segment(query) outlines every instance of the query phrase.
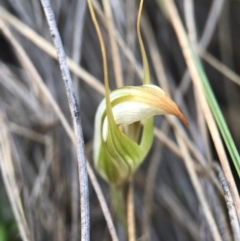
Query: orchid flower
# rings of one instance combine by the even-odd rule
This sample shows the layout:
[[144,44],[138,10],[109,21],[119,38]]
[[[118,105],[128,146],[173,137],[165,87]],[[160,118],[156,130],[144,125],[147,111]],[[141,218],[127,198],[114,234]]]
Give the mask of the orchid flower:
[[[94,159],[95,167],[104,179],[111,183],[114,183],[120,185],[126,181],[131,177],[143,160],[149,151],[151,147],[153,139],[153,116],[157,115],[170,114],[177,116],[187,125],[187,121],[176,105],[171,99],[167,97],[162,89],[154,85],[145,85],[141,86],[128,86],[114,90],[110,95],[110,98],[114,120],[109,120],[114,122],[112,128],[107,117],[106,104],[105,98],[100,104],[97,111],[95,119],[95,127],[94,144],[93,148],[94,152]],[[127,131],[124,134],[125,126],[130,126],[136,134],[130,138]],[[139,122],[143,122],[143,130],[141,136],[139,136]]]
[[[148,153],[152,145],[154,134],[153,116],[158,115],[169,114],[177,116],[182,120],[184,124],[188,125],[187,121],[174,102],[166,95],[162,89],[154,85],[150,85],[150,74],[146,55],[140,32],[140,18],[143,4],[143,0],[141,0],[139,10],[137,22],[137,31],[139,43],[142,55],[144,74],[144,85],[140,86],[126,86],[115,90],[110,93],[109,88],[107,62],[105,46],[99,26],[97,22],[91,2],[91,0],[88,0],[89,9],[97,32],[101,47],[103,62],[104,77],[105,93],[105,97],[98,107],[95,118],[94,142],[93,147],[93,156],[96,169],[105,180],[111,184],[120,186],[127,182],[133,175]],[[142,132],[140,122],[143,125]]]

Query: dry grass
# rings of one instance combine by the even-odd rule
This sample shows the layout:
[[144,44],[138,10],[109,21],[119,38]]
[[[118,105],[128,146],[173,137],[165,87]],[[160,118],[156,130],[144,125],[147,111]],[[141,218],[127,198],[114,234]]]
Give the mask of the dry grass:
[[[142,21],[142,32],[151,68],[152,82],[161,86],[179,105],[189,121],[190,126],[187,130],[173,117],[156,117],[155,122],[155,140],[151,152],[135,176],[134,185],[129,192],[129,200],[134,193],[134,206],[129,202],[130,240],[138,239],[143,240],[224,240],[239,240],[239,197],[235,183],[239,180],[233,168],[228,165],[231,161],[226,152],[200,85],[199,81],[181,31],[182,25],[186,28],[192,45],[203,61],[204,67],[234,139],[236,146],[240,147],[239,129],[240,115],[238,104],[240,100],[240,77],[237,71],[239,63],[239,23],[234,20],[240,7],[237,1],[226,2],[218,0],[209,1],[171,0],[161,1],[145,0]],[[68,103],[55,51],[40,1],[20,1],[0,0],[0,164],[2,176],[0,186],[5,189],[19,231],[7,240],[66,240],[73,241],[80,240],[81,232],[79,189],[75,140]],[[108,187],[92,169],[92,144],[94,116],[97,107],[104,94],[102,62],[99,42],[85,2],[81,0],[62,1],[52,0],[51,2],[65,51],[68,57],[67,61],[72,77],[80,108],[86,155],[88,162],[90,219],[90,232],[91,240],[127,240],[127,239],[113,212]],[[141,84],[143,74],[139,48],[136,37],[136,17],[139,1],[100,1],[92,0],[101,28],[107,49],[110,83],[111,89],[124,85]],[[0,216],[0,238],[2,228],[7,230],[5,215]],[[133,223],[135,213],[136,227]],[[182,19],[176,17],[179,12]],[[8,237],[13,234],[8,231]]]

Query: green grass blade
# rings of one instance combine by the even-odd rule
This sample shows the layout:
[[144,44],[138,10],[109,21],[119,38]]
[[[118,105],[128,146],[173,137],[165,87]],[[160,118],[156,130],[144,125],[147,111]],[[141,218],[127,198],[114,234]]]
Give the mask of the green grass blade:
[[223,116],[218,104],[211,87],[209,83],[209,81],[203,68],[199,58],[196,54],[193,53],[196,66],[200,75],[205,95],[208,103],[214,116],[216,122],[223,138],[225,145],[226,145],[239,177],[240,177],[240,157],[237,149],[230,132]]

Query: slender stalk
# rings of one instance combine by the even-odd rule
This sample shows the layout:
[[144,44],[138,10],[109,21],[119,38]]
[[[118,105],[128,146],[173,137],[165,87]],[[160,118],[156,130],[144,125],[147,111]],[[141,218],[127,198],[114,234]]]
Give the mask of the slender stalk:
[[208,49],[207,48],[211,40],[214,33],[215,33],[215,29],[217,25],[225,0],[214,0],[211,5],[211,7],[206,22],[201,38],[199,42],[199,46],[204,49]]
[[[135,29],[136,15],[136,2],[134,1],[126,1],[126,43],[133,54],[134,54],[136,47],[136,33]],[[125,81],[126,85],[133,85],[134,80],[134,76],[135,74],[133,69],[131,65],[127,65],[126,73],[125,77]]]
[[148,63],[144,46],[141,35],[140,28],[140,23],[142,11],[143,5],[144,0],[141,0],[140,2],[138,14],[137,19],[137,34],[141,51],[143,66],[144,72],[143,83],[146,84],[150,84],[150,73]]
[[224,192],[224,196],[226,203],[228,211],[230,222],[232,228],[234,239],[234,241],[240,241],[240,228],[237,215],[236,208],[235,208],[231,192],[230,191],[228,184],[222,170],[219,165],[216,164],[215,167],[218,173],[218,176],[222,186]]
[[[211,8],[209,12],[203,32],[200,39],[198,43],[198,47],[199,47],[202,49],[207,49],[208,46],[211,40],[216,28],[217,22],[223,6],[224,0],[214,0],[214,1],[211,6]],[[188,69],[185,70],[185,71],[179,87],[179,89],[183,91],[185,93],[189,86],[190,82],[190,77]],[[183,88],[184,85],[184,90]]]
[[114,185],[110,185],[112,198],[112,202],[114,207],[115,213],[116,211],[117,216],[125,231],[127,231],[126,217],[125,213],[125,202],[124,187],[118,187]]
[[15,172],[11,149],[11,145],[10,138],[8,130],[6,117],[0,112],[0,167],[1,173],[6,190],[11,206],[13,213],[14,214],[21,238],[24,241],[31,241],[31,236],[25,215],[23,205],[21,200],[20,191],[18,187],[18,184]]
[[[86,9],[86,1],[84,0],[80,0],[76,2],[76,6],[74,20],[74,26],[72,46],[72,58],[75,62],[79,64],[81,59],[82,51],[83,33],[83,29],[85,21],[84,20]],[[71,164],[71,214],[72,218],[71,231],[71,241],[75,241],[79,240],[79,204],[78,206],[79,201],[78,186],[78,176],[76,168],[77,168],[77,162],[76,164],[74,160]],[[74,88],[76,92],[77,99],[80,106],[80,89],[81,83],[79,80],[77,75],[72,75]],[[76,147],[73,147],[73,151],[74,149]]]
[[[184,14],[187,27],[189,40],[193,47],[196,52],[197,42],[197,35],[195,19],[194,12],[194,4],[193,0],[184,0]],[[198,128],[195,129],[199,129],[201,135],[204,143],[206,143],[206,144],[203,148],[204,152],[206,153],[207,161],[210,162],[211,158],[209,146],[209,139],[207,131],[207,127],[204,118],[201,111],[201,107],[196,86],[194,86],[194,92],[196,109],[197,117]],[[199,136],[198,134],[198,138],[199,140]]]
[[143,14],[141,22],[142,30],[143,34],[145,37],[147,45],[148,45],[149,55],[152,61],[153,67],[154,72],[155,70],[156,79],[158,82],[159,86],[165,91],[169,97],[171,93],[169,88],[167,74],[165,70],[161,53],[158,48],[157,42],[155,38],[154,32],[147,14]]
[[128,236],[128,240],[131,241],[136,241],[135,223],[134,210],[134,187],[133,180],[131,180],[128,185],[127,202],[127,222]]
[[[75,14],[74,19],[74,29],[73,33],[72,52],[72,58],[75,62],[79,64],[81,59],[82,50],[83,32],[84,20],[86,9],[86,2],[85,0],[79,1],[77,1],[76,6]],[[80,96],[79,91],[80,81],[79,81],[77,76],[75,75],[73,75],[73,83],[76,93],[78,101],[78,102],[80,105],[79,94]]]
[[[104,42],[102,34],[97,20],[95,14],[92,4],[91,0],[87,0],[92,20],[94,24],[98,37],[100,45],[102,56],[103,63],[104,83],[105,91],[106,107],[107,117],[109,125],[110,133],[113,132],[114,134],[114,129],[117,128],[116,125],[113,114],[110,99],[109,81],[108,76],[108,69],[106,51]],[[118,217],[124,228],[126,228],[126,224],[125,226],[126,221],[124,207],[124,205],[123,188],[118,189],[115,185],[111,185],[111,191],[114,207]]]
[[112,12],[110,2],[109,0],[104,0],[102,1],[107,21],[106,20],[109,38],[111,49],[112,58],[114,71],[115,75],[115,79],[117,88],[124,86],[123,85],[123,79],[122,74],[121,61],[119,53],[118,48],[116,41],[116,39],[114,36],[114,29],[115,31],[114,20],[112,14]]
[[77,99],[75,95],[71,78],[67,65],[65,53],[62,44],[60,36],[56,24],[55,17],[50,5],[49,0],[41,0],[44,11],[49,27],[53,41],[57,51],[58,59],[67,95],[75,133],[77,145],[77,153],[79,176],[80,194],[81,216],[81,241],[90,241],[90,235],[89,228],[90,230],[89,211],[89,205],[88,182],[86,162],[86,159],[84,151],[84,143],[80,116]]
[[110,97],[110,93],[108,76],[108,72],[107,59],[105,46],[102,34],[98,23],[96,18],[94,10],[92,4],[91,0],[87,0],[92,20],[96,29],[101,49],[103,64],[104,82],[105,90],[105,94],[107,110],[107,115],[109,126],[111,129],[113,124],[115,123],[111,107]]

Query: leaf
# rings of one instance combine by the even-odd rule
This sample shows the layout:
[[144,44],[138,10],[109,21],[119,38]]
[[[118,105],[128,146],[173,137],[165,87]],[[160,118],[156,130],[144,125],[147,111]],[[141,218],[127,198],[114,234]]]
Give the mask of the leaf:
[[193,58],[197,67],[199,75],[200,75],[204,91],[208,103],[214,116],[216,122],[223,138],[224,142],[226,145],[232,159],[234,165],[239,177],[240,177],[240,157],[235,144],[233,140],[230,132],[223,116],[218,104],[211,87],[209,83],[209,81],[203,68],[200,60],[193,50],[192,49]]

